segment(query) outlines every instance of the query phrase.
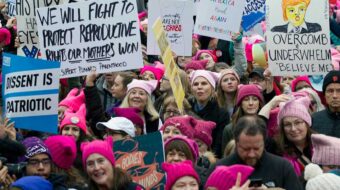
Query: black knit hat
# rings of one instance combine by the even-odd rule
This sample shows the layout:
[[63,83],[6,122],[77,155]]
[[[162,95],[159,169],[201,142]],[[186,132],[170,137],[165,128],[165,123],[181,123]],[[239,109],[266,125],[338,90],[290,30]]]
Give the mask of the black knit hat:
[[326,87],[330,84],[333,83],[340,83],[340,71],[336,71],[335,70],[331,71],[325,76],[323,84],[323,94],[325,94]]

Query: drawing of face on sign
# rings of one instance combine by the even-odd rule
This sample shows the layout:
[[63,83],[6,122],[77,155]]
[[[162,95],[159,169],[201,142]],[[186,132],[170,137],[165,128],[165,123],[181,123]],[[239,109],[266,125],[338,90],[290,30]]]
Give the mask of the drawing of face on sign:
[[311,2],[311,0],[282,0],[282,4],[283,20],[288,23],[284,25],[274,26],[271,30],[272,32],[293,33],[301,34],[306,33],[314,33],[318,32],[322,30],[320,24],[307,22],[305,16],[306,18],[307,9]]

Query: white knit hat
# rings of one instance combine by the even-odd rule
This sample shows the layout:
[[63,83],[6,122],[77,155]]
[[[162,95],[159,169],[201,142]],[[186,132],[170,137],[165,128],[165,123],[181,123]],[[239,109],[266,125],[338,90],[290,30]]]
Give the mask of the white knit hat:
[[340,190],[340,177],[334,174],[330,173],[323,173],[321,169],[318,165],[311,163],[305,167],[304,177],[307,181],[306,188],[306,190]]

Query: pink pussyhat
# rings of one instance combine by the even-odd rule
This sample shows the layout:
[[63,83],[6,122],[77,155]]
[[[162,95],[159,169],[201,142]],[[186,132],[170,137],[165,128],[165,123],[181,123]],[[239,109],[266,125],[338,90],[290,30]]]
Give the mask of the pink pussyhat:
[[220,74],[218,73],[213,72],[205,70],[197,70],[193,71],[190,75],[190,79],[191,83],[192,86],[193,84],[194,83],[196,78],[199,77],[203,77],[211,84],[214,89],[215,89],[217,81],[218,81]]
[[82,158],[83,166],[85,170],[86,168],[86,162],[89,156],[96,153],[101,155],[111,162],[112,166],[116,165],[115,164],[115,160],[113,150],[113,141],[112,137],[109,137],[104,140],[95,140],[91,142],[84,142],[81,144]]
[[166,140],[164,144],[164,148],[166,149],[172,142],[177,141],[181,141],[185,143],[186,143],[190,150],[193,156],[194,161],[198,161],[197,160],[199,156],[199,148],[197,142],[193,140],[186,137],[186,136],[177,135],[173,137],[170,137],[172,138]]
[[280,110],[278,114],[278,123],[279,127],[285,117],[296,117],[303,120],[307,123],[310,128],[312,124],[312,121],[311,116],[308,111],[308,110],[310,103],[310,98],[308,97],[302,97],[297,99],[294,97],[293,99],[287,102],[284,102],[280,103]]
[[197,124],[195,126],[195,132],[194,137],[202,141],[209,147],[210,147],[213,141],[212,136],[212,132],[214,128],[215,130],[216,124],[216,123],[211,121],[197,120]]
[[129,92],[131,89],[136,88],[140,88],[144,90],[151,96],[152,92],[157,88],[158,81],[157,80],[153,80],[149,81],[133,79],[132,82],[127,85],[127,91]]
[[73,125],[79,127],[84,133],[85,134],[87,133],[86,118],[86,108],[85,104],[82,104],[79,109],[76,113],[68,111],[68,110],[64,113],[64,117],[61,122],[60,127],[60,131],[62,131],[65,126],[68,125]]
[[59,104],[59,106],[64,106],[73,111],[74,112],[78,110],[79,110],[80,106],[85,103],[85,95],[83,89],[73,88],[68,94],[66,98],[62,100]]
[[197,70],[205,70],[206,68],[206,66],[208,62],[208,60],[192,60],[186,64],[185,67],[185,71],[190,70],[188,69]]
[[313,151],[312,162],[321,165],[331,166],[332,165],[336,166],[340,166],[340,139],[335,137],[328,136],[321,134],[312,134],[311,140],[312,138]]
[[144,122],[140,115],[138,113],[142,112],[137,108],[123,108],[117,107],[113,109],[115,114],[115,116],[120,117],[124,117],[130,120],[135,125],[138,127],[143,128],[144,126]]
[[142,74],[146,72],[147,71],[149,71],[153,73],[157,81],[160,81],[164,74],[164,73],[161,69],[151,66],[145,65],[147,66],[145,66],[141,69],[140,74]]
[[307,83],[312,87],[311,83],[308,76],[301,76],[297,77],[292,81],[291,86],[292,92],[295,92],[296,91],[296,87],[298,83],[303,81]]
[[4,45],[9,45],[11,41],[11,34],[9,30],[5,28],[0,28],[0,41],[1,43],[4,42]]
[[179,130],[185,136],[186,136],[191,139],[194,137],[194,128],[197,123],[197,120],[194,118],[190,116],[176,116],[167,119],[161,128],[160,131],[164,131],[168,126],[173,126]]
[[202,53],[206,53],[210,55],[214,61],[216,63],[218,60],[216,54],[217,53],[212,50],[199,50],[193,58],[193,60],[200,60],[200,56]]

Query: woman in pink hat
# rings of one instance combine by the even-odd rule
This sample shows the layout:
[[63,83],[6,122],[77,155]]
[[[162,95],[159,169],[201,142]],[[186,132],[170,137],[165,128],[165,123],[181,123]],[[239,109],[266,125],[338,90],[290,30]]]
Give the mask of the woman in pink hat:
[[212,71],[214,68],[215,63],[218,61],[217,57],[214,51],[210,50],[199,50],[193,58],[193,60],[206,60],[208,61],[205,68],[208,70]]
[[166,141],[167,139],[177,135],[180,135],[185,136],[191,139],[193,139],[194,135],[194,129],[196,125],[197,121],[197,120],[190,116],[175,116],[166,120],[160,130],[163,134],[163,140]]

